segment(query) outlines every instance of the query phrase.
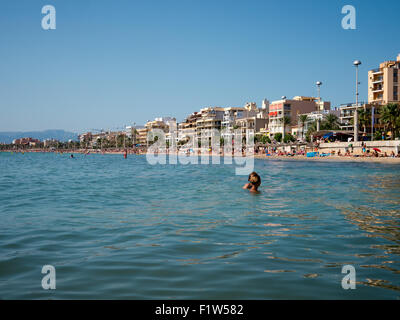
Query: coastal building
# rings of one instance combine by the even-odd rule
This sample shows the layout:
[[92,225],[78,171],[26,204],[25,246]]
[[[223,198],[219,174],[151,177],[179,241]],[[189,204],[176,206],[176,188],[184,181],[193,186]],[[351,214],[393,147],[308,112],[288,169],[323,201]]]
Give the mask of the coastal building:
[[[340,110],[337,108],[333,108],[335,109],[317,111],[313,111],[309,113],[299,114],[297,116],[297,123],[296,125],[292,127],[291,131],[292,135],[296,137],[300,140],[305,140],[305,135],[309,129],[311,125],[315,123],[316,122],[320,124],[321,122],[325,120],[327,116],[331,114],[336,116],[339,121],[340,117]],[[301,115],[306,115],[307,119],[304,123],[304,125],[302,124],[300,120],[299,121]],[[317,130],[319,129],[318,127]]]
[[166,142],[168,145],[172,145],[173,142],[175,142],[175,145],[178,141],[178,127],[177,123],[176,118],[168,117],[163,117],[165,118],[160,118],[163,122],[167,124],[168,128],[168,130],[165,135]]
[[148,145],[148,133],[153,130],[160,130],[164,132],[164,133],[168,132],[168,126],[162,121],[156,120],[152,120],[154,121],[148,121],[145,125],[145,129],[147,130],[139,130],[138,133],[138,143],[142,145]]
[[260,130],[266,131],[268,124],[268,113],[269,101],[265,99],[262,102],[262,107],[261,109],[257,107],[256,103],[252,102],[246,103],[244,107],[238,108],[225,108],[224,118],[222,123],[222,127],[228,129],[227,132],[223,132],[223,138],[235,129],[240,129],[242,134],[242,135],[246,135],[247,130],[251,129],[255,132],[260,132]]
[[255,133],[260,133],[260,129],[265,131],[268,126],[268,111],[267,107],[269,107],[269,103],[265,98],[262,103],[262,109],[257,108],[256,103],[248,103],[244,106],[244,110],[239,117],[236,118],[235,124],[237,128],[241,130],[242,135],[245,136],[248,130],[252,130]]
[[264,118],[256,115],[256,116],[242,118],[237,120],[236,124],[241,131],[242,136],[246,136],[247,132],[251,130],[255,133],[253,134],[260,133],[264,133],[267,131],[268,125],[268,118]]
[[[384,105],[371,104],[362,102],[364,103],[359,103],[358,112],[359,110],[359,122],[360,120],[359,134],[369,137],[373,136],[373,132],[379,129],[383,129],[383,125],[378,122],[380,117],[379,110]],[[342,104],[339,109],[340,111],[340,116],[341,130],[350,131],[354,131],[354,114],[356,107],[356,103]],[[361,116],[360,111],[363,110],[365,114],[364,120]]]
[[80,142],[83,143],[87,143],[92,141],[93,140],[93,136],[92,132],[86,132],[86,133],[79,135],[79,137],[78,137]]
[[389,103],[399,103],[400,101],[399,83],[400,67],[400,53],[395,61],[386,61],[380,64],[379,68],[368,71],[368,103],[372,104],[376,104],[383,105]]
[[269,100],[265,99],[262,101],[262,109],[266,110],[270,109],[269,108],[270,103]]
[[262,103],[263,107],[259,109],[254,101],[246,103],[244,107],[228,107],[224,108],[220,107],[207,107],[191,114],[182,122],[177,124],[177,142],[182,143],[188,141],[190,136],[196,137],[198,142],[203,137],[210,139],[214,130],[220,131],[222,136],[230,134],[235,129],[242,128],[243,133],[248,128],[265,129],[267,124],[268,112],[269,101],[264,99]]
[[136,144],[138,144],[142,146],[147,146],[147,138],[148,128],[144,127],[146,128],[142,128],[136,129]]
[[218,107],[208,107],[200,110],[200,116],[196,121],[196,135],[198,140],[200,141],[201,137],[208,139],[210,139],[212,135],[213,130],[221,130],[223,118],[224,118],[224,108]]
[[[165,133],[165,138],[167,143],[171,143],[172,134],[174,134],[178,135],[176,133],[177,131],[177,125],[176,118],[168,117],[159,117],[152,121],[148,121],[145,125],[146,131],[146,136],[149,131],[156,129],[161,130]],[[141,130],[140,132],[139,130],[139,143],[143,145],[147,145],[147,140],[145,144],[144,141],[144,135],[145,131]]]
[[244,117],[245,108],[243,107],[229,107],[224,109],[224,113],[222,122],[221,124],[222,128],[231,131],[235,128],[236,120]]
[[43,141],[43,145],[45,148],[56,147],[59,145],[59,141],[55,139],[47,139]]
[[[284,99],[272,102],[269,106],[269,118],[268,127],[270,136],[273,137],[276,133],[291,132],[291,127],[297,125],[298,119],[298,115],[301,114],[310,113],[314,111],[320,112],[326,110],[330,110],[330,102],[320,100],[320,99],[312,97],[297,96],[292,99]],[[285,124],[285,119],[288,120]]]
[[159,129],[165,132],[169,131],[168,130],[168,126],[165,122],[157,120],[153,120],[155,121],[150,121],[145,124],[145,128],[149,129],[147,130],[149,131],[153,129]]
[[128,138],[132,138],[134,134],[134,131],[135,127],[133,126],[126,126],[125,129],[125,133]]
[[155,129],[159,129],[165,132],[167,132],[169,131],[169,127],[175,127],[176,125],[176,120],[177,119],[168,117],[166,118],[154,118],[156,119],[152,121],[148,121],[145,125],[145,129],[146,128],[149,130]]
[[197,120],[201,119],[201,115],[199,112],[195,112],[191,114],[184,121],[178,124],[178,136],[177,138],[178,142],[182,142],[188,141],[190,136],[195,136],[196,134],[196,126]]
[[27,138],[23,138],[15,139],[13,140],[12,144],[19,146],[22,146],[27,147],[25,146],[37,147],[41,145],[41,141],[39,139],[35,139],[30,137],[25,137]]
[[99,132],[99,133],[93,134],[92,135],[91,141],[89,142],[89,146],[92,147],[102,147],[102,140],[106,139],[107,132]]

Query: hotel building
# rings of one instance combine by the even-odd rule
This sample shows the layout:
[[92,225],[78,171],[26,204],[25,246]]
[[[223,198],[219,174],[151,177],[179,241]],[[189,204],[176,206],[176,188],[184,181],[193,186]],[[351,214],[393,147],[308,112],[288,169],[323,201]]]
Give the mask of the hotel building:
[[386,61],[380,64],[379,68],[368,71],[368,103],[375,104],[384,105],[388,103],[399,103],[400,101],[399,83],[400,63],[400,53],[396,61]]
[[147,136],[148,132],[154,129],[162,130],[166,135],[166,141],[170,142],[171,136],[169,132],[171,127],[172,130],[176,131],[176,127],[177,127],[175,118],[167,117],[161,117],[159,118],[155,118],[155,120],[151,121],[149,121],[145,124],[145,128],[136,130],[137,132],[137,140],[138,144],[145,145],[147,145]]
[[190,136],[192,136],[196,135],[196,126],[197,120],[201,119],[201,115],[199,112],[195,112],[191,114],[185,119],[185,121],[178,124],[178,139],[177,137],[178,142],[181,141],[186,141],[188,140]]
[[136,129],[136,143],[143,146],[147,146],[147,138],[148,128],[144,127],[146,128],[142,128]]
[[222,123],[224,115],[224,108],[216,107],[210,107],[199,110],[201,117],[198,118],[196,122],[196,133],[198,140],[202,137],[211,138],[213,129],[221,130]]

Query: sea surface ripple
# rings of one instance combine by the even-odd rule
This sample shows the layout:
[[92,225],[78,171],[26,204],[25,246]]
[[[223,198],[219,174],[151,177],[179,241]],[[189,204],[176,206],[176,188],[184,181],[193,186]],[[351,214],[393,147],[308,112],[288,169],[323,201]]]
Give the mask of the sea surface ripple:
[[[255,169],[262,178],[261,194],[253,195],[241,189],[248,177],[235,175],[235,167],[231,165],[149,165],[144,156],[100,155],[76,155],[73,160],[66,154],[22,154],[0,153],[0,299],[400,299],[400,167],[396,165],[357,163],[255,160]],[[352,264],[356,270],[356,290],[342,289],[342,265]],[[56,269],[56,290],[42,290],[43,265],[53,265]]]

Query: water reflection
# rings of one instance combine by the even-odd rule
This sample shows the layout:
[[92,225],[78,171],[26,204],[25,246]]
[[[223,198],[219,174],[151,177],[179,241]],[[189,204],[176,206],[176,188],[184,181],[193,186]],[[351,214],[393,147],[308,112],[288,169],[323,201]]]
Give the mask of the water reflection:
[[[361,264],[359,267],[366,269],[377,269],[386,271],[395,274],[400,274],[400,269],[395,267],[400,263],[396,260],[387,260],[388,257],[397,257],[400,253],[400,211],[399,207],[400,201],[400,183],[398,176],[390,175],[380,176],[376,175],[368,179],[368,189],[362,188],[359,192],[369,201],[364,205],[342,207],[341,211],[349,223],[356,226],[361,230],[366,232],[365,237],[375,239],[378,243],[369,245],[371,249],[377,250],[381,253],[371,254],[356,254],[357,257],[372,257],[376,263],[366,264]],[[369,286],[385,288],[400,291],[400,286],[384,279],[370,279],[368,278],[364,281],[358,283]]]

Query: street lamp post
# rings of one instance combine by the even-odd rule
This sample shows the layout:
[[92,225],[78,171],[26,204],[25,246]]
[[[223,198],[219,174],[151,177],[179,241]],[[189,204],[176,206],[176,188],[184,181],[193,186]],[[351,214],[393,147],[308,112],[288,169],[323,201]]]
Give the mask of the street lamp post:
[[[321,103],[320,88],[322,84],[322,82],[321,81],[317,81],[316,83],[318,91],[318,99],[317,110],[318,112],[321,111]],[[317,133],[320,129],[320,120],[321,119],[317,118]]]
[[322,82],[321,81],[317,81],[316,83],[318,91],[318,104],[317,108],[319,112],[320,108],[320,104],[321,100],[320,91],[320,87],[322,84]]
[[[283,102],[282,107],[282,125],[283,129],[282,134],[282,138],[281,142],[284,143],[285,131],[285,105]],[[287,97],[286,96],[282,96],[281,98],[282,100],[286,100]]]
[[361,61],[357,60],[356,59],[353,63],[353,64],[356,68],[356,104],[354,114],[354,142],[357,142],[358,140],[358,111],[359,103],[358,99],[359,95],[358,88],[359,83],[358,78],[358,68],[360,64],[361,66]]

